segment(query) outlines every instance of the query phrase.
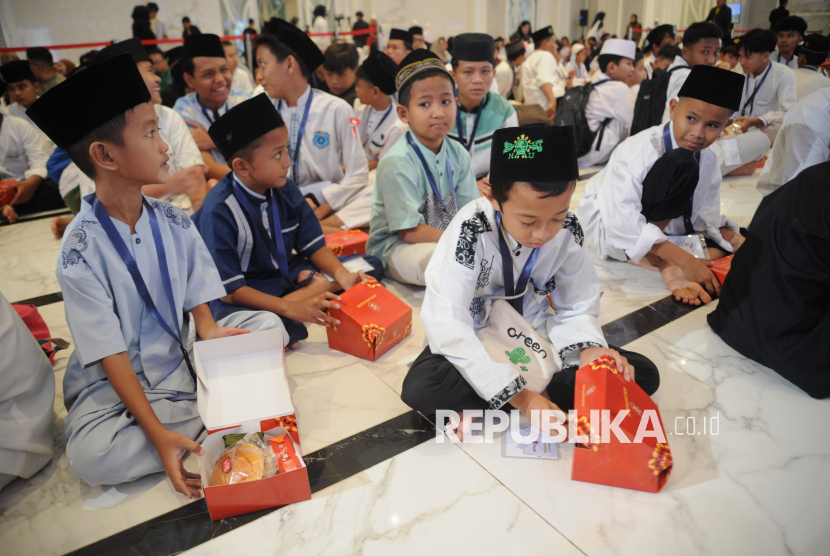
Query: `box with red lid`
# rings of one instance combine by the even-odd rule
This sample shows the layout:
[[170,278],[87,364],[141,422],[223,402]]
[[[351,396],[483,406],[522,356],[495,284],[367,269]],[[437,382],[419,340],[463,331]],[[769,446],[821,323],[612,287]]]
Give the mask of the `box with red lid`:
[[361,283],[341,294],[340,309],[329,309],[329,314],[341,322],[339,326],[327,328],[329,346],[333,349],[372,361],[376,360],[409,334],[412,328],[412,309],[373,278]]
[[[242,335],[194,343],[193,364],[197,375],[197,404],[200,415],[208,431],[208,436],[202,444],[205,453],[198,458],[204,493],[211,519],[218,520],[310,499],[311,495],[307,468],[302,458],[297,425],[286,369],[282,332],[278,330],[266,330]],[[295,452],[298,465],[271,477],[232,484],[210,485],[211,474],[220,457],[225,451],[224,434],[262,432],[267,443],[273,447],[275,440],[290,444],[290,451]],[[230,463],[224,462],[230,473]]]
[[358,254],[366,254],[366,244],[369,238],[368,234],[361,230],[349,230],[324,235],[327,247],[337,256],[344,256]]

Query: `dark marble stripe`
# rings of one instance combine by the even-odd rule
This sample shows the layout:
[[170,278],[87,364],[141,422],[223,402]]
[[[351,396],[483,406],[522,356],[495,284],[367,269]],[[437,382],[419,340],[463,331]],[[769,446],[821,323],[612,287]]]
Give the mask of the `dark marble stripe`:
[[[72,215],[71,211],[66,208],[20,216],[18,221],[15,223],[19,223],[55,217],[55,216]],[[11,225],[4,217],[0,217],[0,227]]]
[[671,295],[667,297],[613,321],[603,326],[602,330],[608,343],[621,347],[674,321],[700,307],[676,302]]
[[[318,492],[429,440],[435,437],[434,425],[417,412],[411,411],[312,453],[304,457],[308,469],[312,493]],[[71,553],[73,555],[176,554],[195,547],[273,512],[276,508],[214,522],[210,518],[205,501],[202,499]]]
[[39,307],[63,301],[63,297],[61,292],[57,292],[19,301],[13,302],[14,305],[32,305]]

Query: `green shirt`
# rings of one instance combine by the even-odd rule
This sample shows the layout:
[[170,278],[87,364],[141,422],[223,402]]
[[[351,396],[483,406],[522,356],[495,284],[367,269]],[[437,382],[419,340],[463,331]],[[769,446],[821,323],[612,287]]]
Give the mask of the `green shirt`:
[[168,66],[168,68],[165,72],[160,74],[156,73],[157,76],[161,77],[160,90],[163,91],[169,84],[173,82],[173,78],[172,75],[171,70]]
[[[445,138],[437,155],[422,145],[411,132],[402,136],[379,162],[375,188],[373,194],[370,238],[367,243],[367,252],[381,259],[385,267],[391,249],[403,240],[398,231],[415,228],[419,224],[426,224],[443,231],[460,208],[479,197],[475,176],[472,171],[470,155],[457,141]],[[433,192],[423,166],[407,139],[410,134],[421,152],[449,212],[445,212],[440,200]],[[457,206],[453,206],[446,160],[447,153],[452,167]]]
[[52,77],[46,80],[40,82],[40,90],[39,95],[41,95],[49,90],[58,84],[66,80],[64,76],[56,72]]
[[[462,124],[465,139],[468,143],[474,127],[476,118],[479,120],[473,145],[469,150],[472,158],[473,171],[476,177],[480,178],[488,175],[490,166],[490,154],[492,143],[492,134],[499,129],[509,127],[518,127],[518,120],[516,111],[509,101],[497,94],[488,92],[481,110],[482,115],[478,116],[479,107],[472,112],[467,112],[459,102],[458,111]],[[457,120],[447,137],[455,140],[459,139]]]

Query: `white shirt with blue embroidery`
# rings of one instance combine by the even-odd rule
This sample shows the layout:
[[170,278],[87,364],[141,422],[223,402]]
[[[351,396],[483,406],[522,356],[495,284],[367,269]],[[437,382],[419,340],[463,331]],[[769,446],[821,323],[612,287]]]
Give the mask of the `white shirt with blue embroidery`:
[[[124,263],[95,215],[89,202],[84,198],[79,213],[65,231],[57,264],[56,272],[65,303],[66,316],[76,348],[70,357],[64,380],[65,403],[72,415],[83,415],[117,406],[122,402],[109,383],[100,362],[105,357],[126,352],[141,384],[151,402],[160,397],[195,395],[195,383],[183,359],[179,344],[158,325],[147,309]],[[190,332],[184,313],[194,307],[226,295],[218,270],[194,224],[184,212],[173,206],[151,198],[146,198],[155,210],[164,244],[178,320],[186,343]],[[119,220],[111,219],[134,258],[155,304],[168,324],[173,323],[163,284],[147,210],[142,209],[142,214],[135,226],[136,233],[131,235],[129,226]]]
[[[197,93],[193,92],[177,99],[173,109],[181,115],[185,120],[189,120],[197,123],[201,125],[208,131],[215,119],[211,110],[203,106],[197,98]],[[228,97],[226,101],[217,111],[220,117],[231,108],[246,100],[252,98],[250,94],[244,91],[231,89]],[[226,164],[226,160],[216,148],[210,151],[217,163]]]
[[[365,192],[369,184],[369,174],[368,163],[361,142],[352,126],[351,119],[355,117],[353,109],[345,100],[315,89],[303,136],[299,154],[298,175],[293,176],[293,166],[289,176],[298,184],[304,196],[312,191],[316,195],[321,194],[320,204],[327,201],[334,211],[338,211],[363,194],[371,195],[371,191]],[[286,102],[280,99],[272,99],[291,133],[291,121],[296,114],[298,123],[301,119],[311,91],[310,85],[299,99],[296,107],[288,107]],[[345,174],[340,166],[345,166]]]

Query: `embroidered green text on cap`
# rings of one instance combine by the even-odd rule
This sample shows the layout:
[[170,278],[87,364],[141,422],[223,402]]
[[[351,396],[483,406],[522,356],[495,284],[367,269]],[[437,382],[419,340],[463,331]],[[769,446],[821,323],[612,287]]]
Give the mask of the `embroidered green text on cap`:
[[525,158],[532,158],[535,156],[535,152],[542,152],[542,147],[543,139],[531,142],[528,137],[523,134],[522,133],[513,143],[505,142],[503,154],[509,154],[508,159]]

